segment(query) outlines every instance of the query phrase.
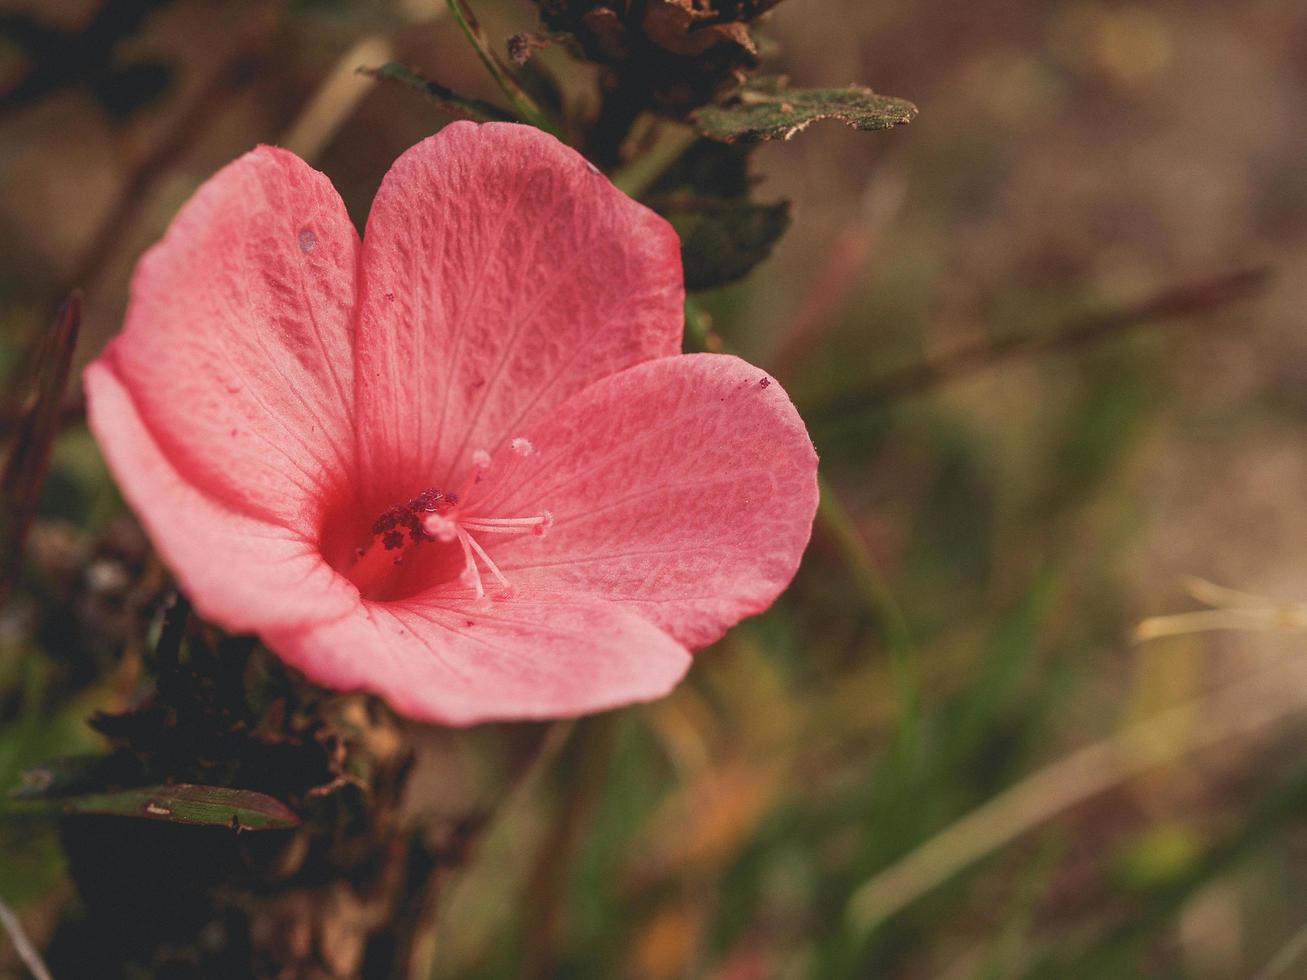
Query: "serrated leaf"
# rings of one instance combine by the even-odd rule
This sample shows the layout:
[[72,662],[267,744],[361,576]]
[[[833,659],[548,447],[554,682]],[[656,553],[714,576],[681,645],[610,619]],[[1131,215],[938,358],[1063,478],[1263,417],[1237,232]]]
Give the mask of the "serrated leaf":
[[712,198],[654,205],[671,223],[681,238],[686,288],[692,291],[714,288],[738,280],[769,256],[775,244],[788,228],[790,221],[790,207],[787,201],[761,204],[748,201]]
[[756,142],[790,138],[814,122],[825,119],[836,119],[855,129],[872,131],[886,129],[911,122],[918,113],[916,106],[906,100],[880,95],[862,86],[820,89],[790,89],[782,78],[757,78],[719,104],[704,107],[694,114],[693,121],[702,135],[724,142]]
[[190,784],[176,784],[141,787],[111,792],[82,795],[34,803],[14,803],[3,808],[13,815],[55,812],[74,815],[119,816],[199,826],[220,826],[245,831],[289,829],[300,825],[300,818],[284,804],[272,797],[255,791]]
[[516,122],[516,117],[492,103],[461,95],[436,82],[426,79],[405,66],[395,62],[389,62],[378,68],[360,68],[360,72],[385,82],[399,85],[421,94],[443,111],[449,114],[479,122],[496,121]]

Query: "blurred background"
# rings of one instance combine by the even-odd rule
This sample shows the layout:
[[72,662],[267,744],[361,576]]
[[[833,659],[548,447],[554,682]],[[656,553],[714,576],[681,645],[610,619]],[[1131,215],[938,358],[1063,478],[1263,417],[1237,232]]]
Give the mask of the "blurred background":
[[[443,889],[433,977],[1307,977],[1307,670],[1301,665],[1307,577],[1307,7],[1289,0],[1120,2],[1101,0],[785,0],[758,28],[768,65],[803,85],[866,84],[919,105],[919,119],[889,133],[860,133],[829,121],[755,153],[759,199],[792,200],[794,224],[771,258],[741,282],[696,297],[704,325],[783,382],[807,419],[831,494],[799,578],[778,604],[699,656],[687,682],[668,699],[543,733],[547,751],[486,822],[484,837]],[[449,120],[419,96],[354,73],[393,59],[483,99],[498,94],[439,0],[300,0],[290,3],[115,0],[6,0],[0,7],[0,371],[17,386],[57,303],[73,285],[86,290],[79,366],[119,327],[131,268],[196,185],[256,142],[288,145],[332,178],[360,226],[381,176],[398,153]],[[0,788],[37,760],[101,745],[83,719],[130,696],[130,630],[155,614],[135,600],[147,549],[87,436],[73,391],[20,586],[0,617]],[[505,793],[497,752],[521,733],[496,726],[460,733],[414,732],[425,751],[415,793],[456,822]],[[0,890],[39,944],[75,897],[51,827],[0,821]],[[495,40],[538,26],[529,0],[478,0],[474,7]],[[577,101],[593,97],[594,72],[554,48],[536,53]],[[4,947],[0,976],[26,975]]]

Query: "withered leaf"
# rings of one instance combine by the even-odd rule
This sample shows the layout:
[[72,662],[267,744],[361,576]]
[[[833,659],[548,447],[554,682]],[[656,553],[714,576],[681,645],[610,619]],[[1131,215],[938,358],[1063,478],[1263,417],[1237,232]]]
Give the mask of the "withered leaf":
[[681,236],[686,288],[693,291],[715,288],[740,279],[767,258],[790,224],[790,205],[788,201],[757,203],[745,200],[715,199],[693,199],[670,203],[659,209]]

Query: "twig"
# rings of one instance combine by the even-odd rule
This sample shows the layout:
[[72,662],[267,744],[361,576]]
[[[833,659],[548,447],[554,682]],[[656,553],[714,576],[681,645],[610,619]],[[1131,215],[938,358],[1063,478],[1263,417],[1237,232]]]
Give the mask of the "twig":
[[21,49],[31,67],[0,94],[0,120],[7,120],[10,115],[71,86],[84,86],[94,95],[102,96],[106,83],[112,83],[122,70],[116,63],[115,57],[151,14],[166,5],[167,0],[105,0],[97,5],[86,24],[69,30],[16,10],[0,10],[0,35]]
[[[85,400],[81,393],[69,395],[59,410],[59,423],[62,426],[80,420],[85,412]],[[24,414],[21,406],[0,411],[0,433],[12,432],[20,422]]]
[[0,924],[9,936],[20,958],[36,980],[52,980],[52,977],[35,947],[27,936],[17,916],[7,903],[0,899]]
[[537,852],[527,883],[527,917],[523,929],[526,959],[519,967],[519,976],[529,978],[555,975],[560,902],[559,891],[564,885],[564,869],[594,814],[602,785],[610,764],[616,736],[617,716],[609,713],[584,719],[581,737],[572,742],[571,765],[559,767],[565,782],[559,809]]
[[846,904],[846,924],[857,936],[867,936],[890,917],[983,858],[1054,817],[1131,778],[1197,750],[1257,732],[1307,707],[1307,659],[1285,662],[1163,712],[1062,758],[994,797],[871,878],[854,892]]
[[1266,966],[1255,975],[1253,980],[1275,980],[1286,975],[1291,968],[1307,953],[1307,924],[1297,930],[1276,953]]
[[[241,36],[235,51],[204,85],[175,125],[133,166],[117,197],[73,265],[68,283],[88,293],[95,287],[124,235],[130,230],[156,180],[198,139],[208,132],[214,119],[255,76],[257,67],[264,56],[264,39],[257,33],[266,19],[267,3],[259,3],[240,29]],[[34,341],[18,358],[19,365],[32,363],[37,347]],[[64,410],[75,417],[85,409],[79,401]]]
[[[235,50],[200,90],[174,127],[133,167],[122,190],[73,267],[71,281],[89,291],[97,280],[118,242],[134,220],[154,182],[198,139],[211,129],[213,121],[235,96],[253,80],[264,55],[262,38],[241,37]],[[246,24],[243,34],[250,35],[258,25]]]
[[1133,307],[1076,320],[1061,330],[1028,334],[965,346],[929,361],[891,373],[879,379],[841,391],[824,401],[808,407],[808,413],[830,417],[917,395],[1022,356],[1076,351],[1156,322],[1212,312],[1260,293],[1270,280],[1270,269],[1261,267],[1223,275],[1165,291]]
[[341,56],[295,119],[278,141],[280,145],[308,161],[314,160],[326,148],[373,86],[360,75],[360,66],[388,61],[391,56],[391,45],[386,38],[374,35],[362,38]]
[[612,179],[614,184],[630,197],[639,198],[650,189],[669,168],[680,159],[698,137],[692,129],[677,125],[664,126],[650,149],[614,172]]
[[544,730],[491,810],[478,825],[473,839],[468,841],[460,862],[444,871],[455,879],[432,890],[422,915],[430,925],[415,945],[410,960],[411,976],[429,976],[439,948],[439,933],[443,923],[439,913],[441,906],[458,904],[459,890],[468,879],[477,845],[492,834],[518,811],[568,743],[575,728],[575,721],[564,720],[553,722]]
[[559,135],[558,129],[541,108],[517,80],[510,69],[497,55],[492,44],[465,0],[447,0],[451,12],[465,35],[477,52],[482,62],[523,121],[554,135]]
[[57,312],[52,327],[40,340],[41,345],[34,364],[30,391],[23,405],[11,448],[0,473],[0,566],[0,604],[4,601],[17,575],[28,529],[35,514],[48,470],[50,456],[62,415],[60,407],[66,389],[81,322],[81,293],[74,291],[64,301]]
[[902,652],[912,645],[909,628],[901,610],[890,592],[883,576],[873,560],[852,517],[840,501],[828,481],[819,476],[820,499],[818,513],[821,525],[849,568],[866,605],[881,621],[887,644],[892,649]]

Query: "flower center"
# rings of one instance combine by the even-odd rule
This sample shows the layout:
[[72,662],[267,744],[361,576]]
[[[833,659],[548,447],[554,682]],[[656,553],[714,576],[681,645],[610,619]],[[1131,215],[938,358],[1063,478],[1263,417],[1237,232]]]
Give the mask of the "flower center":
[[[461,550],[461,567],[457,573],[458,580],[473,592],[478,601],[488,596],[483,568],[506,595],[512,586],[478,538],[487,535],[545,534],[552,525],[553,517],[547,509],[530,516],[498,517],[483,514],[475,503],[468,505],[472,489],[483,480],[492,463],[488,452],[479,450],[473,454],[471,471],[459,492],[447,492],[434,488],[425,489],[407,501],[387,508],[371,525],[371,543],[355,549],[353,562],[345,573],[365,598],[397,598],[396,579],[405,565],[414,564],[421,554],[441,545],[457,544]],[[527,440],[517,437],[511,444],[513,451],[526,457],[535,451]],[[428,588],[442,579],[435,571],[423,585]]]

